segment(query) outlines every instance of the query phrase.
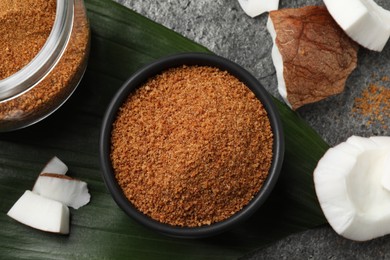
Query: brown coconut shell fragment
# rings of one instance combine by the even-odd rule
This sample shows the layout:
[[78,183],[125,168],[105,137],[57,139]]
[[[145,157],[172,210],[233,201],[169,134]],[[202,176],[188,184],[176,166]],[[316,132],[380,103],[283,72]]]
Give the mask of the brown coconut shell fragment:
[[[280,66],[284,67],[278,71],[283,72],[285,99],[292,109],[296,109],[306,104],[313,103],[333,95],[341,93],[344,89],[347,78],[357,65],[358,44],[349,38],[333,19],[325,7],[321,6],[307,6],[300,8],[283,9],[270,12],[270,22],[272,22],[276,36],[274,40],[274,48],[277,47],[282,58],[282,64],[276,64],[274,59],[275,67]],[[279,90],[284,87],[281,81],[281,76],[278,76]]]

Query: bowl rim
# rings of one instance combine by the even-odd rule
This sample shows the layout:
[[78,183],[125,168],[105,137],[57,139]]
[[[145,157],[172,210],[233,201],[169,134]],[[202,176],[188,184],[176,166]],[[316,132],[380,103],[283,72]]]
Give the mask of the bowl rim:
[[[256,78],[245,69],[234,62],[220,56],[213,54],[193,52],[170,55],[160,58],[136,71],[122,86],[115,94],[108,106],[102,121],[99,143],[100,164],[102,172],[103,179],[108,190],[116,203],[126,214],[145,226],[164,234],[172,237],[189,238],[199,238],[211,236],[219,234],[232,228],[250,217],[266,201],[273,189],[279,177],[281,171],[284,154],[284,140],[283,129],[279,113],[272,97]],[[272,131],[274,135],[273,154],[272,163],[267,178],[258,192],[246,206],[227,219],[210,225],[197,227],[178,227],[163,223],[153,219],[138,210],[125,196],[121,188],[117,182],[111,165],[110,154],[112,125],[116,117],[119,108],[131,92],[138,88],[148,79],[170,68],[182,66],[183,65],[194,65],[215,67],[227,71],[246,85],[253,92],[263,105],[267,112],[271,125]]]

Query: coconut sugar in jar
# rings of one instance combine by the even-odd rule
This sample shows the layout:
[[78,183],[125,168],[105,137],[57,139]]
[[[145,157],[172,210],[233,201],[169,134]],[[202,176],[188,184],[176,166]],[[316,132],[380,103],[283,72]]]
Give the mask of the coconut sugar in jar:
[[68,99],[79,83],[86,69],[90,42],[90,30],[83,0],[1,0],[0,5],[0,54],[0,132],[10,131],[22,128],[38,122],[52,113]]

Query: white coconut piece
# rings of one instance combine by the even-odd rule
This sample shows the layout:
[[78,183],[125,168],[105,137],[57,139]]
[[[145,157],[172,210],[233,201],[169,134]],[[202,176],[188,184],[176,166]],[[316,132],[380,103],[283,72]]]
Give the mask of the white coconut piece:
[[278,47],[277,48],[276,39],[277,33],[276,33],[272,20],[269,15],[267,22],[267,29],[270,34],[271,38],[272,38],[273,44],[271,55],[272,59],[275,69],[277,78],[278,86],[278,91],[280,95],[283,99],[286,104],[291,108],[292,107],[288,99],[287,94],[286,84],[283,73],[284,72],[284,68],[283,59]]
[[27,190],[19,199],[8,212],[7,215],[19,222],[39,230],[56,233],[65,234],[69,234],[69,210],[66,206],[59,202],[45,198]]
[[390,156],[389,154],[385,160],[385,163],[383,167],[384,174],[382,176],[381,180],[381,184],[383,187],[385,189],[390,192]]
[[357,136],[352,136],[346,140],[346,143],[350,144],[354,146],[363,152],[368,150],[377,149],[379,148],[377,143],[372,140],[373,139]]
[[354,40],[361,45],[371,50],[378,51],[382,51],[390,36],[390,12],[384,9],[372,0],[350,0],[346,1],[334,0],[324,0],[325,5],[332,16],[344,31]]
[[372,136],[374,137],[370,137],[369,139],[376,143],[378,146],[386,148],[386,147],[390,147],[390,138],[387,136]]
[[333,229],[339,234],[351,240],[362,241],[368,240],[388,234],[390,234],[390,165],[390,137],[379,137],[365,138],[356,136],[352,136],[346,141],[328,150],[319,162],[314,172],[314,180],[316,193],[322,209],[326,218]]
[[[383,169],[384,173],[381,179],[381,183],[383,187],[389,191],[390,191],[390,155],[386,160],[386,162]],[[388,147],[390,147],[390,138],[386,136],[376,136],[374,137],[370,137],[370,141],[371,140],[376,143],[379,147],[386,149]]]
[[278,9],[279,4],[279,0],[238,0],[239,3],[241,7],[247,15],[253,18],[263,13]]
[[68,169],[67,165],[58,158],[59,157],[54,156],[45,166],[41,171],[41,173],[54,173],[64,175],[67,173]]
[[59,174],[44,173],[39,175],[34,186],[32,191],[35,193],[50,199],[53,199],[73,208],[77,209],[87,204],[90,200],[90,195],[88,191],[87,183],[70,177]]

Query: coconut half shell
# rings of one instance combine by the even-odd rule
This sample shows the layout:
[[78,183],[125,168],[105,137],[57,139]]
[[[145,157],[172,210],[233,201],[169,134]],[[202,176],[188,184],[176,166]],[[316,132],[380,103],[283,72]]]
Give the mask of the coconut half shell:
[[278,78],[278,82],[279,92],[286,102],[294,110],[306,104],[317,102],[330,96],[341,93],[344,89],[347,78],[357,65],[358,44],[349,38],[334,20],[325,7],[321,6],[307,6],[300,8],[283,9],[270,12],[269,20],[267,26],[274,41],[273,51],[272,55]]

